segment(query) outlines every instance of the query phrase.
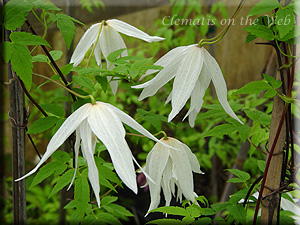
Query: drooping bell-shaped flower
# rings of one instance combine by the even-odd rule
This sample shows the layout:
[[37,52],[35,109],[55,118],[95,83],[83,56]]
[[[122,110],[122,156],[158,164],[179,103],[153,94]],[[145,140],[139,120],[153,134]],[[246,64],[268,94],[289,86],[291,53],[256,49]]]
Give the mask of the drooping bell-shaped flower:
[[[202,107],[204,94],[211,81],[213,82],[217,95],[219,101],[226,113],[233,118],[242,123],[233,111],[230,106],[227,99],[227,87],[221,70],[217,62],[204,47],[199,47],[196,45],[192,45],[188,46],[184,46],[178,47],[172,50],[159,59],[155,64],[164,67],[154,78],[143,84],[131,87],[134,88],[144,88],[138,100],[142,100],[153,95],[170,80],[174,78],[173,88],[166,102],[167,103],[171,101],[172,106],[172,110],[168,117],[168,121],[171,121],[185,105],[189,98],[191,98],[191,102],[189,110],[184,118],[184,119],[189,115],[189,123],[192,128],[195,124],[195,120]],[[149,70],[142,78],[154,72],[153,70]]]
[[[133,156],[125,139],[125,130],[122,124],[122,122],[131,127],[143,135],[155,141],[161,142],[145,129],[132,118],[117,108],[107,103],[101,102],[96,102],[95,104],[87,103],[80,107],[67,118],[51,139],[42,158],[33,170],[17,180],[18,181],[27,177],[36,172],[39,167],[61,146],[74,131],[76,131],[75,156],[76,168],[77,168],[80,143],[81,141],[81,149],[83,156],[87,162],[88,168],[88,176],[99,207],[100,207],[100,196],[99,198],[100,189],[98,171],[93,155],[94,154],[97,138],[105,145],[110,155],[112,162],[117,173],[126,186],[136,193],[137,193],[137,185],[135,171],[133,161],[140,167]],[[71,183],[73,182],[76,172]]]
[[[122,21],[115,19],[109,19],[111,20],[102,21],[101,23],[97,23],[91,26],[84,34],[77,45],[71,58],[70,63],[74,63],[74,66],[77,66],[83,59],[86,53],[91,46],[95,45],[94,53],[97,64],[101,67],[101,53],[102,53],[107,63],[107,67],[109,67],[110,63],[107,59],[108,55],[113,52],[117,50],[127,48],[120,34],[120,33],[143,40],[147,42],[154,42],[163,40],[165,39],[160,37],[154,36],[150,36],[144,32]],[[115,94],[117,90],[118,84],[118,80],[110,81],[111,88],[113,93]],[[127,52],[126,49],[120,56],[127,56]],[[109,81],[111,78],[109,76]],[[114,67],[110,67],[111,69]]]
[[[169,136],[166,141],[164,138],[160,139],[161,142],[155,144],[153,148],[147,156],[146,161],[145,172],[154,180],[155,184],[147,179],[147,183],[149,186],[151,201],[148,212],[158,207],[160,200],[160,193],[162,188],[167,207],[169,206],[171,201],[172,195],[175,196],[175,186],[177,186],[177,200],[182,200],[182,195],[193,203],[197,195],[194,191],[193,172],[203,174],[203,173],[200,169],[200,165],[196,156],[191,151],[189,147],[183,143]],[[175,148],[171,150],[170,146]]]

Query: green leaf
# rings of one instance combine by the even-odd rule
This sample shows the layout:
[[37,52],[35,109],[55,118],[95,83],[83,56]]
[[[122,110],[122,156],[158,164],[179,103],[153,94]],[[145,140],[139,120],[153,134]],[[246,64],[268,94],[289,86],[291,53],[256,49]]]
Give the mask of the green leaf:
[[0,43],[0,52],[1,52],[4,59],[7,64],[11,58],[12,52],[11,47],[12,49],[12,44],[13,43],[6,41],[2,43]]
[[41,104],[40,106],[47,112],[59,117],[63,117],[65,116],[65,112],[64,108],[59,105],[53,104]]
[[101,200],[101,206],[109,205],[110,204],[118,200],[118,197],[112,196],[106,195],[108,196],[104,196]]
[[247,44],[256,39],[257,37],[254,35],[249,33],[246,38],[246,44]]
[[205,134],[205,137],[210,136],[218,136],[216,137],[220,136],[227,135],[235,131],[237,129],[231,124],[223,124],[218,126],[217,126],[210,130]]
[[243,125],[238,127],[237,128],[237,129],[239,133],[241,136],[242,141],[245,142],[251,130],[251,129],[252,128],[247,125]]
[[283,83],[279,80],[276,81],[273,77],[265,74],[263,74],[264,79],[269,83],[270,83],[270,85],[276,89],[280,87],[282,84]]
[[30,33],[22,32],[13,32],[10,34],[10,38],[12,42],[25,45],[44,45],[50,47],[51,47],[49,43],[46,40],[39,36],[34,35]]
[[203,225],[212,224],[212,219],[208,217],[202,217],[204,218],[200,218],[196,220],[194,224],[197,225]]
[[173,206],[167,206],[163,207],[160,207],[152,210],[149,212],[160,212],[173,215],[188,216],[190,216],[189,212],[185,209],[181,207]]
[[32,57],[32,62],[43,62],[47,63],[48,61],[48,57],[44,55],[40,54],[37,55],[33,56]]
[[59,151],[54,152],[51,157],[51,158],[56,160],[64,164],[70,161],[71,159],[71,158],[68,153],[64,152],[65,151],[61,151],[57,150]]
[[80,86],[85,87],[91,90],[96,90],[94,89],[94,85],[93,83],[90,79],[86,77],[72,76],[72,77],[74,81],[75,82],[80,85]]
[[50,194],[49,193],[49,198],[55,194],[69,184],[72,180],[74,173],[75,169],[70,169],[61,176],[60,177],[57,181],[57,182],[53,188]]
[[233,173],[236,177],[237,175],[237,178],[233,178],[228,180],[227,182],[237,183],[241,182],[245,182],[251,178],[250,175],[246,172],[236,169],[225,169],[231,173]]
[[81,175],[75,180],[74,197],[76,207],[80,213],[84,215],[85,212],[88,205],[88,203],[90,200],[90,191],[88,182],[86,177],[82,175]]
[[193,204],[186,208],[186,210],[191,217],[196,217],[194,218],[199,217],[200,217],[202,213],[201,213],[200,209],[201,209],[200,207]]
[[228,202],[223,202],[221,203],[216,203],[211,205],[211,208],[217,212],[219,212],[225,210],[228,205],[230,205],[230,203]]
[[150,224],[165,225],[171,225],[169,224],[176,225],[186,225],[186,223],[180,220],[176,219],[155,219],[157,220],[153,220],[146,223],[146,224]]
[[228,208],[226,208],[228,211],[233,217],[236,221],[242,224],[246,224],[246,211],[244,207],[240,204],[236,205],[230,205],[226,207]]
[[102,212],[97,215],[97,219],[98,223],[96,224],[105,224],[118,225],[122,225],[122,223],[114,216],[108,213]]
[[73,65],[72,64],[68,64],[64,66],[61,68],[61,70],[62,74],[66,76],[66,75],[70,73],[73,67]]
[[60,11],[61,9],[57,7],[53,4],[44,2],[45,1],[39,0],[37,0],[33,2],[34,5],[43,10],[50,11]]
[[96,75],[95,77],[96,81],[100,84],[104,92],[105,93],[106,93],[108,85],[107,77],[99,76],[101,75]]
[[144,119],[147,121],[158,131],[162,130],[162,126],[161,122],[167,122],[168,120],[167,118],[161,115],[152,113],[148,111],[141,109],[137,109],[137,113]]
[[59,118],[52,116],[47,116],[49,117],[44,117],[34,121],[30,127],[29,128],[27,133],[30,134],[34,134],[41,133],[49,129],[54,126],[58,122]]
[[276,0],[262,0],[253,7],[251,9],[248,15],[248,16],[252,15],[252,16],[256,15],[263,14],[270,11],[275,9],[281,7],[280,3]]
[[234,91],[233,95],[242,94],[259,94],[264,90],[269,90],[273,88],[270,85],[264,81],[260,80],[261,81],[254,81],[247,84],[235,92]]
[[31,56],[29,51],[24,45],[17,43],[12,43],[10,48],[11,52],[11,56],[10,61],[11,59],[12,68],[24,83],[27,89],[29,90],[31,89],[32,81],[32,68],[33,66],[31,60]]
[[266,163],[264,160],[258,160],[257,163],[258,167],[260,170],[260,171],[264,172],[265,171],[265,167]]
[[151,62],[152,58],[148,58],[148,59],[139,60],[135,62],[131,65],[131,69],[136,70],[140,69],[142,67],[147,64]]
[[266,126],[269,126],[271,121],[271,115],[265,113],[258,110],[245,110],[246,115],[251,119],[254,121]]
[[58,168],[63,167],[65,170],[67,167],[66,165],[59,162],[51,162],[49,163],[48,163],[39,170],[39,171],[34,178],[30,186],[30,188],[31,188],[40,183],[45,179],[54,173]]
[[107,56],[107,60],[112,63],[127,49],[125,47],[124,49],[120,49],[115,51],[111,53]]
[[49,52],[50,54],[54,60],[55,61],[56,61],[62,57],[63,53],[62,51],[57,50],[53,50]]
[[279,37],[282,38],[289,33],[289,31],[293,30],[295,22],[295,16],[293,12],[288,9],[279,9],[276,13],[276,19],[275,21],[276,27],[279,33]]
[[22,26],[25,21],[26,21],[26,17],[28,16],[28,13],[34,6],[30,3],[24,0],[11,0],[6,4],[5,4],[3,8],[3,12],[5,12],[4,19],[4,25],[7,30],[14,30]]
[[274,34],[271,29],[270,30],[267,26],[259,25],[252,25],[245,28],[243,29],[245,30],[251,34],[257,37],[260,37],[267,40],[274,40],[275,37]]
[[56,14],[57,20],[57,26],[62,34],[63,37],[65,41],[67,48],[68,49],[69,49],[72,41],[74,37],[76,28],[74,24],[73,19],[69,16],[65,14]]

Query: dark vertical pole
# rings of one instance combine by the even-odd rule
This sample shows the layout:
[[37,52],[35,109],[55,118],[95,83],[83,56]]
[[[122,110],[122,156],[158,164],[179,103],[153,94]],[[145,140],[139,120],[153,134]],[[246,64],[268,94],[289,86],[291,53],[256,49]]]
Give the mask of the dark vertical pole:
[[[9,93],[9,114],[11,122],[12,130],[12,173],[13,183],[12,181],[13,189],[13,220],[14,224],[26,224],[26,193],[25,180],[14,182],[14,180],[24,175],[25,173],[25,132],[26,120],[25,101],[24,94],[18,79],[16,79],[16,75],[12,68],[10,63],[8,63],[8,71]],[[11,32],[6,32],[6,40],[8,40],[9,34]]]

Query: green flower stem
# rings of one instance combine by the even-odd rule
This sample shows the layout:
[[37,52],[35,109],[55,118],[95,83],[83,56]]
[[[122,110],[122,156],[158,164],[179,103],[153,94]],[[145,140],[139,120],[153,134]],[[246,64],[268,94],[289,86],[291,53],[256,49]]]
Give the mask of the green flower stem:
[[89,98],[91,99],[91,103],[94,104],[95,104],[95,100],[93,96],[91,95],[84,96],[79,94],[72,90],[68,88],[62,84],[46,76],[40,74],[34,73],[33,74],[33,75],[41,77],[50,81],[54,83],[63,88],[70,93],[71,93],[76,96],[83,99],[87,99]]
[[33,14],[41,24],[45,27],[46,27],[46,26],[42,20],[38,17],[34,10],[31,10]]
[[246,0],[241,0],[241,1],[235,12],[230,20],[230,22],[219,34],[214,37],[210,39],[201,39],[199,43],[198,44],[199,47],[201,47],[206,44],[212,44],[216,43],[222,39],[225,35],[229,29],[232,24],[232,23],[240,11],[244,4]]
[[91,53],[90,53],[86,67],[86,69],[89,65],[92,55],[93,54],[98,41],[102,30],[103,25],[105,21],[102,21],[101,25],[100,26],[99,32],[97,36],[96,40],[93,46]]
[[275,40],[277,47],[281,54],[289,58],[296,58],[300,57],[298,54],[298,56],[288,55],[283,52],[280,47],[276,38]]
[[168,138],[167,134],[163,131],[160,131],[157,133],[153,135],[156,136],[160,134],[163,134],[164,136],[164,140],[168,140]]

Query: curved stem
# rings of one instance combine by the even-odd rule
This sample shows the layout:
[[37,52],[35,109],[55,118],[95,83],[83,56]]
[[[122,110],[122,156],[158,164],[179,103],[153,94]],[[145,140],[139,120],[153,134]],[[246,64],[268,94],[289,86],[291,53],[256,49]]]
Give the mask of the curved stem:
[[89,66],[90,60],[92,56],[92,54],[93,54],[98,41],[102,30],[103,25],[103,21],[100,26],[100,28],[95,42],[92,49],[91,53],[90,53],[86,67],[87,68]]
[[160,131],[157,133],[153,135],[156,136],[160,134],[163,134],[164,136],[164,140],[168,140],[168,138],[167,134],[163,131]]

